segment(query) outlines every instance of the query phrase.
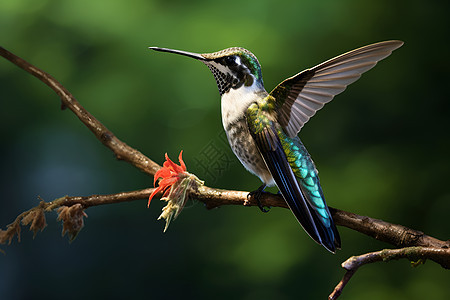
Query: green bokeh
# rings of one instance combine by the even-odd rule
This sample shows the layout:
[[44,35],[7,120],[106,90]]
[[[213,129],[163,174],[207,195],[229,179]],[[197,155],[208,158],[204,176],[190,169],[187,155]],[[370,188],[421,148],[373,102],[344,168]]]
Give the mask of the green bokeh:
[[[450,34],[448,18],[449,4],[444,1],[283,1],[107,1],[5,0],[0,3],[0,45],[55,76],[93,114],[121,139],[161,164],[166,151],[174,160],[182,148],[188,169],[213,186],[251,191],[260,185],[259,180],[244,170],[223,142],[219,95],[213,77],[204,65],[184,57],[148,51],[148,45],[210,53],[233,45],[251,49],[262,63],[264,80],[268,91],[285,78],[334,56],[363,45],[389,39],[402,39],[406,44],[366,74],[310,121],[299,134],[316,162],[327,201],[332,206],[412,227],[442,239],[449,239],[450,193],[447,188],[450,163],[450,108],[448,97]],[[274,208],[269,214],[262,214],[255,208],[229,207],[208,211],[199,203],[190,204],[163,235],[164,222],[156,221],[162,206],[156,199],[148,210],[145,201],[90,208],[84,229],[72,244],[60,236],[61,227],[54,214],[47,214],[48,227],[33,240],[31,232],[23,231],[22,242],[2,247],[7,254],[0,256],[0,299],[50,299],[73,298],[100,299],[191,299],[325,299],[343,274],[339,264],[350,256],[391,246],[341,227],[343,249],[335,255],[329,254],[306,235],[288,210]],[[38,195],[49,201],[62,196],[120,192],[148,187],[153,180],[125,163],[117,161],[69,111],[61,111],[58,97],[45,85],[5,60],[0,58],[0,86],[1,182],[0,225],[4,226],[21,212],[38,204]],[[345,289],[342,299],[448,299],[450,292],[450,274],[432,262],[412,269],[405,260],[386,264],[380,263],[362,268]],[[197,161],[204,159],[203,152],[212,143],[230,160],[221,172],[210,173]]]

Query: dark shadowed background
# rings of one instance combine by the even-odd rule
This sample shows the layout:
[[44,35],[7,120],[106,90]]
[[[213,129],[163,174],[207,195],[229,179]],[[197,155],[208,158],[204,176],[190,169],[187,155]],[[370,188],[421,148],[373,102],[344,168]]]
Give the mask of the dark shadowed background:
[[[147,50],[150,45],[199,52],[211,52],[232,46],[242,46],[252,51],[261,62],[266,89],[270,90],[283,79],[341,53],[374,42],[391,39],[403,40],[405,45],[364,75],[311,120],[299,134],[319,169],[325,195],[330,206],[408,226],[441,239],[449,239],[450,193],[448,189],[450,163],[449,46],[449,1],[239,1],[45,1],[8,0],[0,2],[0,44],[54,76],[93,114],[120,138],[161,164],[166,151],[174,160],[183,148],[188,171],[196,174],[210,186],[251,191],[260,185],[259,179],[246,172],[223,141],[219,95],[213,77],[204,65],[189,58]],[[200,203],[191,203],[163,235],[164,222],[156,220],[163,205],[156,198],[148,210],[145,200],[88,209],[85,227],[73,243],[61,237],[61,224],[56,221],[56,213],[47,214],[48,227],[34,239],[28,229],[22,230],[22,241],[0,246],[7,253],[0,256],[0,299],[180,299],[325,299],[344,274],[339,264],[350,256],[391,246],[341,227],[343,249],[334,256],[314,243],[304,232],[287,209],[275,208],[265,215],[256,208],[228,207],[207,211]],[[20,213],[38,204],[38,195],[48,201],[66,195],[86,195],[134,190],[152,186],[152,179],[126,163],[118,161],[78,120],[69,110],[61,111],[58,96],[42,83],[4,59],[0,59],[0,191],[0,224],[3,229]],[[345,289],[341,299],[448,299],[450,292],[450,274],[431,261],[415,269],[404,261],[372,264],[360,270]]]

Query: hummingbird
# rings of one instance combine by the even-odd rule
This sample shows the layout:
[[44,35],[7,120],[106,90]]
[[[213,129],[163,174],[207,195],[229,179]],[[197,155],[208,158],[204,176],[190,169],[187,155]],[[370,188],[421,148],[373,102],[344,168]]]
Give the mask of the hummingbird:
[[361,74],[375,66],[377,62],[387,57],[396,49],[403,45],[403,41],[391,40],[368,45],[345,53],[301,72],[284,80],[268,93],[264,87],[260,63],[254,54],[242,47],[232,47],[216,52],[202,54],[165,48],[149,47],[149,49],[177,54],[193,58],[204,63],[214,75],[221,98],[221,109],[222,121],[231,149],[246,169],[260,178],[263,183],[256,191],[249,193],[249,197],[255,196],[262,211],[266,212],[260,201],[260,197],[266,187],[276,185],[293,214],[310,237],[329,251],[333,253],[341,247],[341,239],[325,200],[315,165],[308,152],[298,136],[301,129],[315,113],[336,96],[345,90],[347,86],[360,78]]

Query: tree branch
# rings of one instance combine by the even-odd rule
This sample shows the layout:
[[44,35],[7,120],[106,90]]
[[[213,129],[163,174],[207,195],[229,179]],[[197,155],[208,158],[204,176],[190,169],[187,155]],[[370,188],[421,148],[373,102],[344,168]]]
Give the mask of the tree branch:
[[[446,249],[450,249],[450,241],[443,241],[427,235],[422,232],[411,229],[401,225],[394,224],[366,216],[362,216],[349,212],[329,207],[334,220],[336,224],[356,231],[401,248],[414,246]],[[29,213],[38,208],[42,209],[47,212],[57,209],[63,206],[71,206],[79,203],[84,209],[95,206],[140,200],[148,198],[154,188],[148,188],[140,190],[106,195],[76,196],[65,196],[50,202],[41,201],[38,207],[33,208],[21,214],[12,224],[19,221]],[[257,206],[256,200],[252,198],[247,199],[248,192],[244,191],[239,191],[218,189],[205,186],[200,186],[191,190],[189,194],[191,198],[204,203],[207,209],[215,208],[220,206],[229,205]],[[263,206],[288,208],[288,207],[282,196],[268,193],[264,193],[261,198],[261,202]],[[450,262],[445,265],[445,261],[443,267],[450,268]]]
[[[18,241],[20,242],[21,225],[30,225],[30,230],[34,232],[34,236],[39,230],[41,231],[47,226],[44,213],[57,210],[60,216],[58,219],[63,221],[63,223],[73,223],[75,219],[81,216],[72,212],[72,215],[65,215],[65,217],[61,217],[62,208],[76,207],[76,210],[82,212],[88,207],[126,202],[148,198],[154,188],[145,189],[129,192],[125,192],[107,195],[75,196],[65,196],[50,202],[46,202],[39,197],[41,200],[38,206],[32,208],[20,214],[12,223],[8,225],[6,230],[0,230],[0,244],[11,243],[14,236],[17,236]],[[82,226],[76,230],[67,230],[67,226],[65,226],[63,232],[68,231],[72,236],[71,241],[75,236],[81,230]]]
[[138,190],[129,192],[125,192],[114,194],[104,195],[78,196],[66,196],[57,199],[51,202],[46,203],[44,206],[45,211],[49,211],[53,210],[62,206],[71,206],[76,204],[80,204],[84,209],[89,207],[102,205],[113,204],[132,201],[145,199],[149,197],[154,188],[148,188],[146,189]]
[[[427,235],[422,232],[400,225],[389,223],[382,220],[360,215],[329,207],[331,213],[336,224],[359,232],[379,240],[398,247],[407,247],[414,246],[444,248],[450,248],[450,241],[443,241]],[[253,206],[258,205],[254,199],[247,200],[247,196],[248,192],[224,190],[203,186],[191,194],[192,197],[200,201],[204,202],[207,208],[212,208],[224,205],[240,205]],[[276,195],[268,193],[264,193],[261,197],[261,202],[264,206],[289,208],[281,195]]]
[[450,240],[443,241],[427,235],[420,231],[414,230],[404,226],[390,223],[365,216],[360,216],[356,214],[342,211],[334,208],[330,208],[330,211],[336,221],[336,225],[344,226],[379,240],[398,247],[409,247],[414,246],[444,248],[450,248]]
[[380,251],[368,253],[358,256],[351,257],[341,264],[342,267],[347,270],[343,278],[335,288],[333,292],[329,296],[328,300],[335,300],[341,295],[342,291],[345,286],[360,267],[366,264],[383,261],[384,262],[406,258],[411,261],[412,265],[416,266],[422,263],[427,259],[430,259],[440,263],[444,268],[449,269],[450,267],[450,249],[445,249],[421,247],[405,247],[407,248],[395,249],[385,249]]
[[154,175],[161,167],[137,150],[129,146],[120,140],[100,122],[83,107],[80,104],[70,92],[65,87],[49,74],[36,67],[0,46],[0,55],[40,80],[51,88],[59,95],[62,104],[61,109],[69,108],[97,138],[100,142],[113,151],[117,159],[126,161],[149,175]]

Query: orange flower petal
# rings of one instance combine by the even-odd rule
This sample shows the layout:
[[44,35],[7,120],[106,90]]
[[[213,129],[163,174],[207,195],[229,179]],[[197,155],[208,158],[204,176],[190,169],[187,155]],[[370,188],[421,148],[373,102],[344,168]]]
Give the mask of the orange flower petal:
[[[163,167],[156,172],[154,176],[154,185],[156,188],[154,190],[149,197],[148,206],[149,206],[152,199],[156,194],[162,191],[164,192],[163,197],[168,195],[173,184],[175,184],[180,178],[180,174],[186,172],[186,165],[182,159],[182,155],[183,151],[181,151],[178,158],[180,165],[178,165],[169,158],[167,152],[165,155],[166,160],[163,164]],[[161,179],[158,184],[158,188],[156,185],[158,179]]]
[[[187,170],[185,169],[183,169],[183,167],[176,164],[172,161],[171,161],[166,152],[166,162],[164,164],[165,166],[167,162],[167,165],[171,170],[172,171],[178,174],[179,173],[181,173]],[[184,163],[183,164],[184,166]]]
[[148,208],[150,204],[153,197],[162,190],[163,190],[163,187],[160,186],[154,189],[154,190],[149,197],[148,204]]
[[166,178],[171,176],[172,175],[170,171],[166,168],[163,167],[156,172],[154,176],[154,186],[156,186],[156,181],[160,178]]
[[168,177],[170,178],[166,178],[162,179],[159,183],[159,186],[165,188],[170,186],[174,184],[178,179],[178,177]]
[[180,163],[180,166],[183,171],[186,171],[187,169],[185,164],[182,158],[182,155],[183,151],[182,149],[179,155],[178,159]]

